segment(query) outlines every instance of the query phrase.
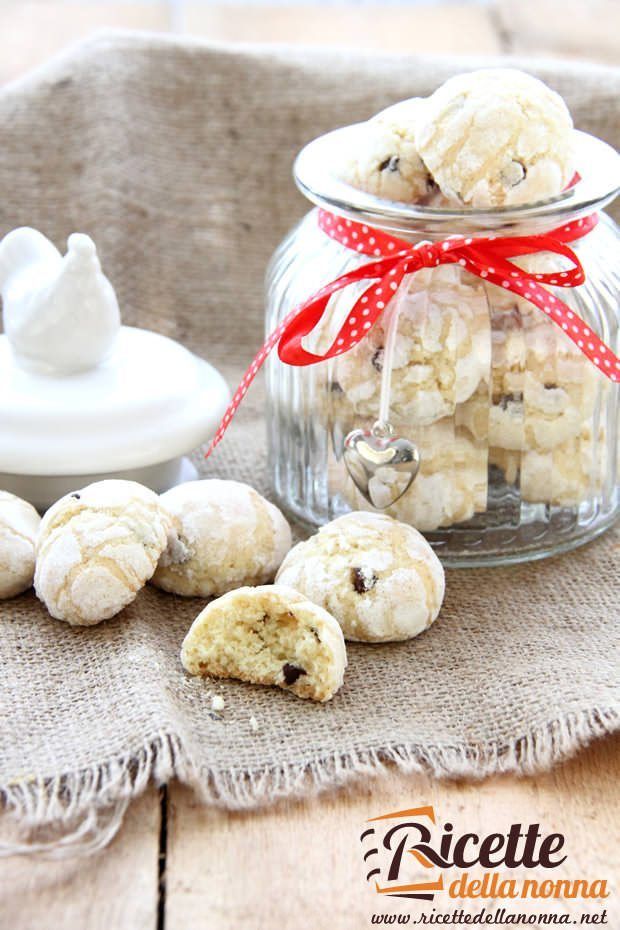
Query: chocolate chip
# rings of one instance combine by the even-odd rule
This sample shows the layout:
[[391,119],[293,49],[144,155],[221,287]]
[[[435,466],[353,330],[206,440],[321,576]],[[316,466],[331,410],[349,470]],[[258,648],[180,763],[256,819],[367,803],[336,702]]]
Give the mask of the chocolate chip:
[[81,497],[79,493],[72,493],[70,496],[73,498],[78,499],[78,500],[82,498]]
[[557,383],[550,382],[546,382],[545,384],[544,382],[544,389],[547,390],[554,390],[558,388],[558,387]]
[[507,394],[502,396],[499,401],[499,405],[502,410],[506,410],[509,404],[521,404],[523,401],[523,396],[522,392],[521,392]]
[[353,567],[351,570],[351,582],[354,589],[358,594],[364,594],[371,590],[376,584],[378,579],[374,572],[358,567]]
[[379,166],[379,171],[387,170],[391,172],[395,172],[399,170],[399,162],[400,160],[398,156],[390,156],[382,162]]
[[292,685],[298,680],[300,676],[307,674],[306,670],[290,663],[284,663],[282,670],[285,682],[288,685]]
[[317,630],[313,627],[311,627],[310,630],[317,642],[321,643],[321,640]]
[[338,382],[334,381],[333,380],[330,384],[330,390],[332,393],[339,394],[343,394],[344,392],[341,386]]
[[371,363],[377,372],[382,372],[383,368],[384,349],[381,347],[376,350],[371,359]]

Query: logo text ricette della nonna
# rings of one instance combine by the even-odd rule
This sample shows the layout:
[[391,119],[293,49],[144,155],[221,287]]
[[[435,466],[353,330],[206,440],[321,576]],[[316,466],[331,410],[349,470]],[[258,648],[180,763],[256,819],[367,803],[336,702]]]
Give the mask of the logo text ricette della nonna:
[[[369,819],[360,837],[367,881],[373,883],[377,894],[432,901],[436,893],[443,892],[454,898],[605,898],[609,896],[606,879],[555,879],[551,871],[566,862],[565,837],[560,833],[545,833],[538,822],[530,824],[513,823],[503,832],[493,832],[483,835],[471,832],[461,832],[449,821],[439,828],[433,806],[427,805],[384,814]],[[550,878],[538,871],[536,877],[506,877],[506,869],[549,870]],[[470,869],[476,869],[475,878],[470,875]]]

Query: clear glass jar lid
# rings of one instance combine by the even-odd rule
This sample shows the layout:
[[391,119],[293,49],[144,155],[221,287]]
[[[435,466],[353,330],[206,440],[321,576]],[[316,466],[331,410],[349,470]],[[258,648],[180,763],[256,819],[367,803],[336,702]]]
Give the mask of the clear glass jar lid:
[[522,232],[524,227],[532,231],[558,227],[568,220],[602,208],[613,200],[620,191],[620,156],[610,145],[587,133],[576,131],[576,170],[580,179],[573,186],[554,198],[527,205],[484,209],[459,210],[389,201],[352,187],[334,174],[334,166],[341,164],[343,150],[355,150],[356,136],[363,124],[356,124],[335,130],[317,138],[303,148],[296,159],[293,172],[297,186],[311,202],[349,218],[406,234],[413,232],[437,235],[466,230],[504,230],[508,233]]

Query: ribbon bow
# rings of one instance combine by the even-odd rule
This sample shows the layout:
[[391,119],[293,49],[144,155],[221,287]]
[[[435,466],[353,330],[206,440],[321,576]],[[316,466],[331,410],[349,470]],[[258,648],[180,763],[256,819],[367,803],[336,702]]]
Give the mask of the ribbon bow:
[[[435,243],[425,241],[412,244],[371,227],[318,210],[318,223],[324,233],[353,251],[376,259],[342,275],[322,288],[298,307],[294,308],[267,339],[247,370],[206,453],[208,457],[222,437],[254,378],[270,352],[277,344],[279,359],[289,365],[304,366],[318,363],[347,352],[365,338],[395,295],[404,277],[424,268],[432,268],[445,264],[457,264],[478,277],[514,293],[535,305],[563,330],[587,358],[614,382],[620,381],[620,361],[575,312],[543,286],[575,287],[585,283],[585,274],[577,256],[567,243],[580,238],[590,232],[598,221],[596,215],[574,221],[547,234],[519,237],[475,237],[453,236]],[[328,350],[320,355],[309,352],[302,345],[303,338],[311,333],[321,320],[332,295],[350,285],[365,280],[372,282],[355,303]],[[567,271],[529,274],[508,259],[549,251],[569,259],[573,266]]]

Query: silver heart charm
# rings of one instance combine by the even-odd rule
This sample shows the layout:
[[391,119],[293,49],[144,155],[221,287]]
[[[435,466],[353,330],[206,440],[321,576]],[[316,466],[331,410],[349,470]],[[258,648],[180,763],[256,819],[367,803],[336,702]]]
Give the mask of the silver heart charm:
[[386,509],[393,504],[407,492],[416,476],[420,465],[420,456],[416,445],[408,439],[393,436],[393,428],[388,422],[376,422],[371,429],[356,429],[350,432],[345,439],[343,455],[348,472],[359,491],[372,506],[380,510]]

